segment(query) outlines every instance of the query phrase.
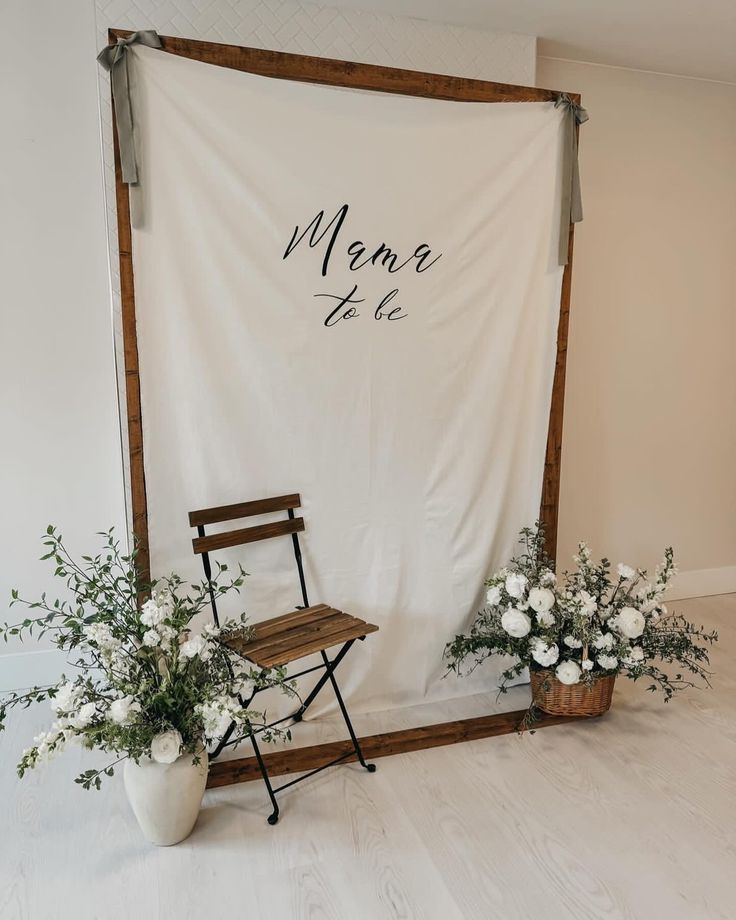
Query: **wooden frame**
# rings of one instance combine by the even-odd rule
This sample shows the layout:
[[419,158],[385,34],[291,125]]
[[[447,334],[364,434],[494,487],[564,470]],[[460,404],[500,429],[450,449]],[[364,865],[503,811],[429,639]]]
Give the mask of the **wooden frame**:
[[[273,78],[447,100],[492,103],[515,102],[549,102],[557,99],[558,91],[463,78],[164,36],[160,36],[163,51],[198,61]],[[119,146],[113,118],[113,131],[125,381],[133,532],[138,544],[138,563],[144,579],[151,577],[140,392],[130,214],[128,186],[122,181]],[[571,224],[568,245],[568,262],[563,273],[555,371],[549,421],[540,517],[546,526],[548,550],[553,558],[556,553],[565,379],[574,231]],[[515,730],[519,713],[507,713],[478,720],[474,719],[360,739],[373,756],[498,734]],[[249,777],[248,759],[214,767],[211,784],[241,781]],[[307,769],[310,755],[296,751],[289,760],[291,770]],[[285,772],[283,754],[271,754],[277,760],[268,768],[273,772]],[[131,30],[110,29],[109,42],[131,35]],[[323,758],[328,744],[302,750]],[[543,724],[556,724],[567,719],[546,719]],[[580,102],[579,94],[568,94],[576,104]]]

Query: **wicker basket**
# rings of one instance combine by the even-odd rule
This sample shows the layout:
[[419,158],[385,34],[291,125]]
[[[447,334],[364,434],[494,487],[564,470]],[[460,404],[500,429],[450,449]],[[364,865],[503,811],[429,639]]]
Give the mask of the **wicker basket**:
[[565,685],[558,680],[552,670],[530,670],[532,698],[537,707],[548,714],[559,715],[592,717],[601,715],[610,708],[616,675],[598,677],[591,685],[581,682],[571,685]]

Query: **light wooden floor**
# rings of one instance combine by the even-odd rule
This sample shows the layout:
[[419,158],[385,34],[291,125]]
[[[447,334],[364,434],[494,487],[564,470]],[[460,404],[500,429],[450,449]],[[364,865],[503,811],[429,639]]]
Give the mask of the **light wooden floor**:
[[[17,752],[46,721],[46,712],[20,714],[0,741],[0,917],[4,920],[132,920],[236,917],[251,920],[382,920],[388,918],[507,920],[734,920],[736,916],[736,595],[682,602],[676,607],[720,630],[722,640],[712,659],[716,673],[713,691],[694,692],[668,705],[628,682],[619,682],[612,711],[601,721],[549,728],[524,738],[509,736],[378,760],[376,775],[350,765],[322,775],[285,797],[281,824],[269,828],[262,787],[255,783],[209,791],[197,828],[189,841],[170,849],[151,848],[141,840],[118,777],[102,792],[85,793],[70,781],[90,755],[75,751],[19,784],[13,769]],[[476,699],[431,712],[432,719],[474,715],[490,701]],[[360,716],[360,732],[397,727],[407,714]],[[528,690],[519,687],[503,706],[514,709]],[[325,725],[307,729],[323,737]]]

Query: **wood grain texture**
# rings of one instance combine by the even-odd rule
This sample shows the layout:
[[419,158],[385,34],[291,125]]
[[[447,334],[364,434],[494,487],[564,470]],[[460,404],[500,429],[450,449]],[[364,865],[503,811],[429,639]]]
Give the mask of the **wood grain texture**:
[[[113,117],[113,139],[121,301],[121,323],[122,327],[130,484],[130,497],[133,533],[137,548],[136,562],[139,574],[144,583],[149,582],[151,577],[148,526],[147,496],[146,492],[137,334],[136,325],[135,298],[129,192],[128,186],[122,181],[122,171],[118,136],[115,119]],[[110,32],[110,42],[115,40]],[[112,104],[114,113],[114,98]]]
[[[324,58],[280,52],[160,35],[163,51],[202,62],[273,78],[358,89],[465,102],[547,102],[556,100],[561,91],[515,85]],[[130,30],[114,29],[109,32],[115,39],[133,34]],[[567,93],[575,102],[580,103],[580,94]]]
[[[518,731],[526,710],[510,712],[372,735],[359,739],[365,758],[371,759],[514,733]],[[337,741],[301,748],[293,748],[263,755],[270,775],[306,772],[351,750],[352,746],[349,741]],[[208,788],[260,779],[261,775],[255,757],[213,763],[210,768]],[[543,715],[535,725],[535,729],[575,721],[572,717]],[[345,763],[356,759],[354,755],[346,758]]]
[[189,523],[192,527],[222,522],[264,514],[297,508],[301,506],[300,494],[291,494],[275,497],[244,502],[189,512]]
[[267,539],[303,532],[305,527],[303,518],[299,517],[291,519],[268,523],[212,535],[194,538],[192,542],[193,550],[195,554],[207,553],[224,548],[242,545]]
[[377,626],[333,608],[321,605],[304,610],[258,624],[253,637],[248,640],[238,639],[226,640],[226,644],[236,652],[257,665],[266,668],[282,666],[316,652],[328,649],[351,640],[362,638],[378,630]]

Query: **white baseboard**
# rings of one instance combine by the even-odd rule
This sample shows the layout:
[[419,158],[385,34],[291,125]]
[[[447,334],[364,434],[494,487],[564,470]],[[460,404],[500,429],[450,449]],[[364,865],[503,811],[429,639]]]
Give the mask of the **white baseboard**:
[[668,600],[679,600],[723,594],[736,593],[736,565],[717,568],[685,571],[678,574],[674,580],[671,588],[667,595]]
[[71,674],[74,669],[67,664],[66,655],[57,649],[30,652],[22,652],[0,655],[0,692],[30,688],[34,686],[45,686],[57,682],[63,673]]

